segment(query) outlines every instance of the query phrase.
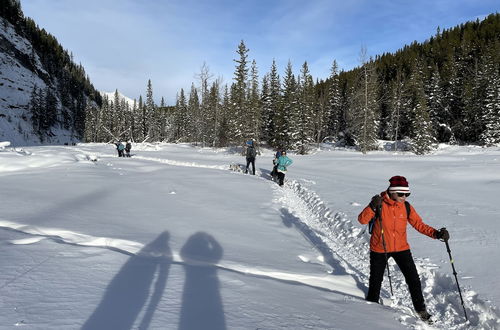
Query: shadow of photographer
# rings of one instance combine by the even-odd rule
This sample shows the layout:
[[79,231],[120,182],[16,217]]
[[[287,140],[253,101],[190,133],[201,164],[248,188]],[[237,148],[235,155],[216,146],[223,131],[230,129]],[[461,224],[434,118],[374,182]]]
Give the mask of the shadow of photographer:
[[222,330],[226,328],[223,306],[221,296],[216,264],[221,260],[223,253],[222,247],[219,244],[210,234],[199,232],[190,237],[182,249],[180,254],[184,263],[183,265],[186,273],[183,292],[182,307],[179,324],[179,330],[213,329]]
[[[147,329],[164,292],[170,267],[172,263],[172,254],[168,244],[170,236],[166,230],[128,260],[108,285],[100,303],[82,327],[83,330],[115,329],[131,329],[141,311],[145,311],[138,329]],[[156,275],[156,280],[153,287],[153,292],[150,297],[151,286]],[[149,302],[146,306],[149,297]]]

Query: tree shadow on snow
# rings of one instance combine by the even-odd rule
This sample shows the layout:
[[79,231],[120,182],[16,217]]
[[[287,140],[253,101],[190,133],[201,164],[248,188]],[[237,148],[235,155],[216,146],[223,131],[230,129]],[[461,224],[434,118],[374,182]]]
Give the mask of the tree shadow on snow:
[[210,234],[199,232],[190,237],[183,247],[180,254],[184,262],[185,273],[186,273],[183,292],[182,307],[179,324],[179,330],[213,329],[222,330],[226,328],[223,306],[220,291],[216,265],[222,257],[223,253],[223,249],[219,244]]
[[[169,233],[165,231],[126,262],[108,286],[99,305],[81,328],[85,330],[116,329],[131,329],[141,311],[144,310],[144,315],[139,325],[139,329],[147,329],[164,292],[172,258],[171,250],[168,245]],[[156,280],[153,287],[151,286],[156,275]],[[152,290],[152,296],[148,295]]]
[[290,227],[294,226],[296,228],[303,234],[322,255],[325,263],[329,265],[332,269],[332,275],[347,275],[352,276],[355,281],[358,288],[364,292],[366,291],[366,286],[361,283],[357,277],[347,272],[345,268],[339,259],[334,257],[333,252],[329,246],[318,236],[314,230],[310,228],[306,225],[298,218],[292,214],[287,210],[287,209],[281,208],[281,214],[282,220],[285,226]]

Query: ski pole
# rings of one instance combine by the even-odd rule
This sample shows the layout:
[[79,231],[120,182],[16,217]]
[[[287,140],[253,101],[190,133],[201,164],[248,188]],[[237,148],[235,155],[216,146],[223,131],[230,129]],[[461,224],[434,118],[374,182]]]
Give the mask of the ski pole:
[[454,262],[452,257],[450,248],[448,242],[448,240],[443,241],[445,242],[446,246],[453,272],[453,274],[455,278],[461,302],[463,308],[466,321],[468,321],[468,319],[466,311],[464,304],[464,302],[459,284],[457,276],[457,273],[454,266]]
[[[390,287],[391,297],[393,297],[393,291],[391,278],[389,266],[388,257],[385,241],[383,228],[382,227],[381,232],[382,240],[384,251],[386,261],[386,265],[387,271]],[[380,221],[380,222],[382,226],[382,221]]]

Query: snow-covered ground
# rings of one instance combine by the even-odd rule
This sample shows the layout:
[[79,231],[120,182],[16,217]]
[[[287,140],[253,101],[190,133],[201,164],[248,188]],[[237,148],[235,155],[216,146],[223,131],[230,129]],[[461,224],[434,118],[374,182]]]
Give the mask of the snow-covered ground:
[[[132,158],[117,158],[112,145],[98,144],[13,148],[3,143],[0,153],[0,329],[315,329],[499,329],[500,271],[499,231],[500,149],[444,146],[432,155],[422,156],[401,153],[375,152],[365,155],[347,150],[323,150],[307,156],[289,155],[295,162],[290,168],[285,187],[281,188],[268,179],[273,151],[265,150],[257,159],[258,175],[252,176],[229,170],[230,163],[243,163],[243,157],[234,150],[196,148],[188,145],[133,145]],[[403,174],[409,180],[412,194],[409,200],[426,222],[436,228],[447,227],[451,235],[450,244],[469,319],[466,323],[444,243],[425,237],[409,227],[409,240],[420,274],[428,309],[437,322],[431,327],[415,317],[404,281],[394,264],[391,269],[395,296],[391,301],[387,278],[383,290],[384,306],[364,302],[368,278],[368,233],[357,221],[357,216],[373,195],[387,189],[389,177]]]

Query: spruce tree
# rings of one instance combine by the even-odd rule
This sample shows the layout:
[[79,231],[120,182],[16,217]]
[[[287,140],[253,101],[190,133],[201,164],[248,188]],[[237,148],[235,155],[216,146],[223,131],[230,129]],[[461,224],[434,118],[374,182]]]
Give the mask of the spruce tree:
[[231,88],[231,103],[232,108],[230,122],[230,131],[232,134],[233,143],[239,144],[243,143],[246,137],[244,135],[245,132],[244,125],[248,125],[249,115],[247,112],[247,101],[246,97],[247,93],[248,70],[247,54],[249,50],[245,45],[243,39],[238,46],[237,54],[238,54],[239,58],[234,60],[236,64],[234,75],[234,82]]
[[362,48],[360,57],[362,66],[359,70],[357,83],[353,90],[352,101],[350,109],[350,128],[356,143],[363,154],[370,150],[375,150],[377,146],[378,118],[377,120],[378,97],[377,99],[378,79],[374,62],[367,59],[366,49]]
[[185,94],[183,89],[181,89],[180,94],[177,98],[175,110],[175,124],[176,132],[174,136],[176,143],[187,140],[188,138],[188,112],[187,104]]
[[294,116],[295,126],[294,124],[295,130],[292,135],[292,140],[294,144],[293,148],[301,154],[305,154],[308,150],[310,144],[314,141],[313,136],[313,131],[314,125],[313,116],[316,94],[315,96],[314,83],[311,74],[310,74],[307,62],[304,62],[299,79],[298,90],[298,99],[297,106],[295,109],[296,115]]
[[410,103],[411,110],[414,116],[412,127],[412,149],[415,154],[424,154],[429,152],[433,147],[433,145],[436,141],[434,137],[430,114],[427,105],[427,101],[424,89],[424,83],[422,65],[417,61],[412,72],[409,83],[411,88]]
[[192,83],[189,96],[187,108],[187,125],[188,123],[186,134],[190,139],[191,141],[196,143],[200,142],[202,129],[202,122],[206,119],[201,117],[200,108],[200,103],[198,95],[198,91]]
[[342,103],[342,98],[340,88],[340,82],[339,78],[338,65],[335,59],[332,64],[329,80],[328,91],[328,106],[327,111],[325,114],[326,117],[324,121],[323,120],[325,127],[321,130],[325,132],[325,135],[330,136],[335,140],[339,139],[340,127],[340,122]]
[[247,100],[247,112],[248,122],[245,126],[245,136],[258,142],[259,142],[260,138],[261,120],[261,108],[258,71],[255,59],[254,61],[253,59],[250,71],[250,76]]
[[394,150],[398,150],[398,141],[402,139],[401,130],[401,126],[405,124],[405,118],[408,118],[408,103],[405,101],[408,99],[405,94],[407,88],[405,82],[403,75],[403,71],[401,67],[397,65],[395,79],[392,81],[390,90],[391,90],[389,106],[390,110],[390,116],[386,128],[387,130],[386,135],[391,139],[395,141],[394,146]]
[[293,72],[292,63],[288,61],[283,81],[283,86],[282,105],[277,112],[275,117],[276,119],[275,124],[277,144],[285,149],[290,149],[293,147],[293,143],[296,138],[295,133],[298,125],[297,110],[298,105],[297,102],[297,83]]
[[159,129],[156,121],[155,120],[155,113],[156,108],[153,97],[153,90],[151,81],[149,78],[147,86],[146,101],[144,109],[144,130],[145,136],[149,136],[150,140],[156,141],[159,134]]
[[275,60],[273,60],[271,69],[268,75],[268,82],[269,86],[267,95],[263,95],[265,98],[265,104],[262,115],[263,117],[264,136],[270,146],[280,147],[279,136],[279,132],[277,124],[278,117],[281,110],[282,104],[281,82],[277,67]]
[[488,69],[488,77],[486,89],[486,96],[484,102],[484,107],[485,111],[483,117],[483,121],[485,125],[485,128],[481,136],[481,141],[487,146],[491,146],[500,144],[500,75],[499,71],[500,67],[499,63],[490,62]]

